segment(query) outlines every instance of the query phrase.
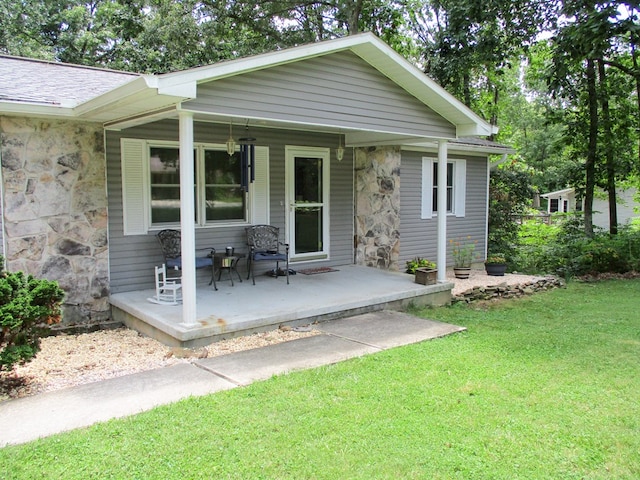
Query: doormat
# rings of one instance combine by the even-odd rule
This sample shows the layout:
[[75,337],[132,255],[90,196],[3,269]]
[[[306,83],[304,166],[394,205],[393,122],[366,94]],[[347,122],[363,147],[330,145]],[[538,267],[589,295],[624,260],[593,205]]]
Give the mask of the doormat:
[[311,275],[323,273],[334,272],[338,271],[339,270],[329,267],[316,267],[318,268],[313,268],[298,270],[298,272],[307,275]]

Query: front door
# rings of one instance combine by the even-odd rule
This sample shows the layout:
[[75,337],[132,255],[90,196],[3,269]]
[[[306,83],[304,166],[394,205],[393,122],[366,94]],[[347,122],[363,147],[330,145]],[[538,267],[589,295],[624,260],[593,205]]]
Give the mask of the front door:
[[287,205],[289,206],[287,224],[288,241],[290,245],[290,260],[295,261],[327,259],[329,249],[329,168],[330,150],[326,148],[300,147],[287,146],[286,151],[286,170],[285,175],[287,187]]

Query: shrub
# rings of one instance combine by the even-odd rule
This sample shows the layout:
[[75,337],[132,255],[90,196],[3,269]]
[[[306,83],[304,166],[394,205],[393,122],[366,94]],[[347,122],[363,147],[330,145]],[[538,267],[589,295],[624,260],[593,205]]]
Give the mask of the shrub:
[[527,224],[521,229],[520,244],[516,258],[517,270],[527,273],[552,273],[568,278],[578,275],[606,273],[622,273],[640,269],[640,230],[630,226],[620,228],[618,235],[612,236],[602,230],[594,232],[593,238],[587,237],[584,232],[581,214],[566,216],[558,226],[537,225],[533,227]]
[[64,294],[56,282],[43,279],[37,279],[22,272],[11,273],[2,271],[0,267],[0,372],[12,370],[16,364],[24,363],[32,359],[40,349],[40,338],[48,333],[51,325],[60,321],[61,305]]
[[419,257],[415,257],[415,258],[411,260],[406,262],[406,273],[415,274],[417,268],[423,268],[436,269],[436,263]]

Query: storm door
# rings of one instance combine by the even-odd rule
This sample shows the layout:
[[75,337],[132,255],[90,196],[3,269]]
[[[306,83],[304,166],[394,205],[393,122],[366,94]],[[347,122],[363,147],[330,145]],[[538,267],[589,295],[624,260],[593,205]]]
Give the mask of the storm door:
[[286,172],[288,215],[287,229],[291,260],[312,260],[328,258],[329,248],[329,163],[330,153],[329,149],[305,147],[286,147]]

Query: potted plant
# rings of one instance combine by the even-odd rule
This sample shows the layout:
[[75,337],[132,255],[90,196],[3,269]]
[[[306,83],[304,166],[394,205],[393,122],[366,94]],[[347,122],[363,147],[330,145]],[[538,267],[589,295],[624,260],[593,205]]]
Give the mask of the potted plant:
[[416,256],[415,258],[406,262],[406,273],[413,274],[415,275],[415,282],[424,285],[436,284],[437,275],[436,264],[428,259],[424,259]]
[[501,254],[498,253],[494,254],[489,254],[485,262],[485,269],[487,274],[493,276],[504,276],[507,268],[507,264],[505,256]]
[[467,241],[454,240],[450,240],[452,257],[454,261],[454,273],[456,278],[465,279],[469,277],[472,263],[475,257],[475,250],[476,242],[467,237]]

